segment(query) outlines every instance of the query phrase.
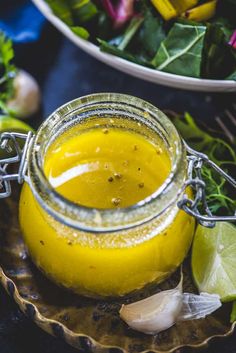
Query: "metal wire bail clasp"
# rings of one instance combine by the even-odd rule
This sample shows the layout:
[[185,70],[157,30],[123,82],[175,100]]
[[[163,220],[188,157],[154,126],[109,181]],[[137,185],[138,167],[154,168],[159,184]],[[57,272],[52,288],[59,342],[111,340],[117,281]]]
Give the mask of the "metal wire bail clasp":
[[[206,192],[206,186],[202,176],[201,170],[203,165],[206,164],[209,168],[213,168],[217,172],[226,180],[236,189],[236,180],[230,176],[219,167],[204,154],[196,151],[188,146],[184,140],[184,144],[187,151],[188,167],[188,176],[187,180],[184,185],[183,189],[185,189],[189,186],[193,189],[195,198],[191,199],[184,195],[183,199],[178,202],[178,207],[182,209],[187,213],[196,218],[201,225],[211,228],[215,226],[215,222],[220,221],[236,221],[236,210],[234,215],[230,216],[219,216],[213,215],[207,203]],[[200,210],[200,206],[201,208],[201,213]]]
[[[4,150],[4,156],[10,156],[0,160],[0,198],[6,198],[11,195],[11,181],[17,180],[20,185],[25,179],[27,172],[27,166],[28,162],[27,157],[27,152],[33,140],[34,135],[32,131],[31,131],[26,134],[14,132],[5,132],[0,135],[0,153]],[[19,165],[18,169],[16,173],[10,171],[10,166],[14,164],[18,164]]]

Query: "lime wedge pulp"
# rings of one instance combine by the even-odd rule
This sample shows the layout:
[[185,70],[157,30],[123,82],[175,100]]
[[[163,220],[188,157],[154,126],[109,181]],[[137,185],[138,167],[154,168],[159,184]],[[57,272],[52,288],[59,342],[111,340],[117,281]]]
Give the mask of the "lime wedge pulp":
[[198,225],[195,235],[192,251],[192,272],[195,283],[198,288],[199,292],[204,292],[218,294],[222,301],[230,301],[236,299],[236,227],[229,223],[225,222],[218,222],[215,227],[211,229]]

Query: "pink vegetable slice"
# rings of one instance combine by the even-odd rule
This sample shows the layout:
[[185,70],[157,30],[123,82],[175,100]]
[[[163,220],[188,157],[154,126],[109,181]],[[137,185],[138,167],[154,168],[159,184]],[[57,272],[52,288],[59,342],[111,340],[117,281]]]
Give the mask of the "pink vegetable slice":
[[229,44],[230,45],[235,49],[236,49],[236,31],[235,29],[230,39]]
[[114,28],[118,28],[125,24],[127,21],[131,19],[134,14],[134,0],[118,0],[118,2],[114,0],[102,0],[102,2],[103,6],[107,13],[112,19],[114,23]]

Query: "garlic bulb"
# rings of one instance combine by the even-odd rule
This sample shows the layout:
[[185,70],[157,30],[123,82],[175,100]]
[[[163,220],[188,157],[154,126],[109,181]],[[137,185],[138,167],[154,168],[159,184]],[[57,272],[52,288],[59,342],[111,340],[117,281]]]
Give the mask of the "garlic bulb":
[[15,112],[16,115],[21,118],[26,118],[34,113],[38,110],[40,102],[40,92],[39,87],[35,79],[28,73],[23,70],[19,70],[13,82],[14,95],[7,103],[7,107]]
[[132,328],[138,331],[148,334],[156,334],[171,327],[178,321],[182,321],[203,318],[219,308],[221,306],[220,297],[214,294],[201,293],[199,296],[191,293],[182,293],[182,277],[179,285],[174,289],[163,291],[140,301],[126,305],[122,305],[120,313],[121,318]]
[[122,305],[120,312],[121,318],[132,328],[138,331],[148,334],[155,334],[162,331],[167,329],[173,325],[177,320],[178,316],[181,311],[183,302],[182,295],[182,275],[180,282],[176,288],[169,290],[163,291],[145,299],[131,304],[126,305]]

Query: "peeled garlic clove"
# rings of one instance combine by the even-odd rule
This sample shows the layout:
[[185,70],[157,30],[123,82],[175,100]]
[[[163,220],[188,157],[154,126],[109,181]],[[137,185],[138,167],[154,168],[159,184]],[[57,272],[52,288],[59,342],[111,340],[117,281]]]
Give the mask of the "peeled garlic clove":
[[182,321],[189,320],[204,318],[208,315],[217,310],[222,304],[219,295],[213,294],[204,293],[200,293],[200,295],[196,295],[191,293],[184,293],[183,296],[183,303],[181,311],[178,318],[178,321]]
[[26,118],[31,115],[35,113],[39,108],[40,100],[40,92],[39,87],[35,79],[28,73],[23,70],[19,70],[13,82],[13,87],[14,93],[12,98],[7,102],[7,106],[10,110],[14,111],[17,116],[21,118]]
[[120,312],[121,318],[132,328],[138,331],[148,334],[155,334],[162,331],[167,329],[173,325],[174,325],[181,310],[182,306],[182,274],[180,284],[176,288],[169,290],[163,291],[145,299],[131,304],[126,305],[122,305]]

